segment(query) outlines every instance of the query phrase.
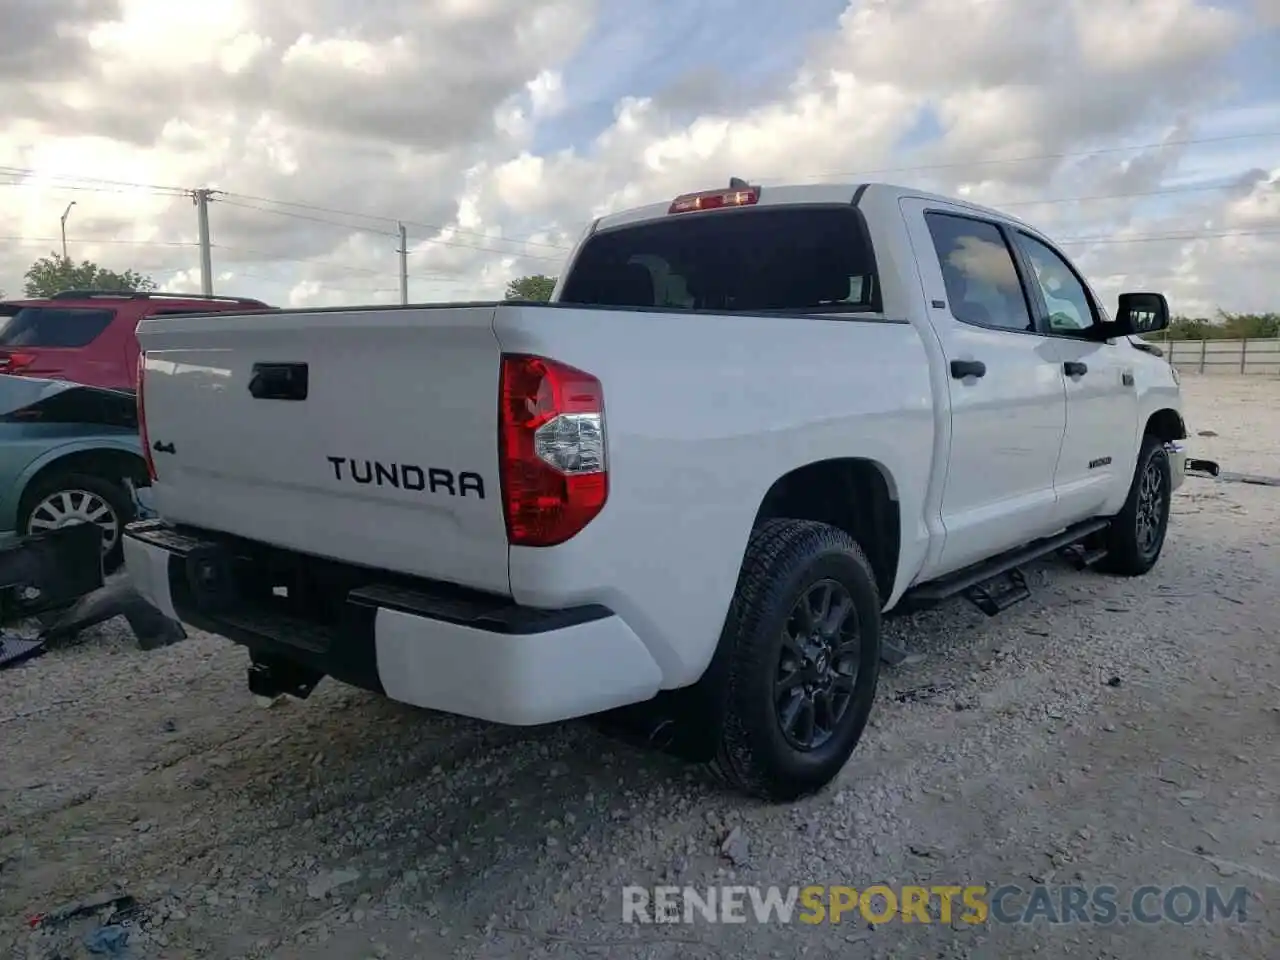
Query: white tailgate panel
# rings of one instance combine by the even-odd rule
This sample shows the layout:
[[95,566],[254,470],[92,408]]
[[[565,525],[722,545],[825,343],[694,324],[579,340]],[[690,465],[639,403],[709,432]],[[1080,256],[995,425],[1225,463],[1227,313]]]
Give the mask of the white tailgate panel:
[[[155,505],[165,520],[230,533],[304,552],[505,593],[509,592],[506,537],[500,498],[497,437],[499,350],[492,328],[492,305],[159,319],[144,321],[139,332],[146,358],[145,404],[150,442],[173,445],[173,452],[156,452]],[[252,396],[248,387],[254,363],[307,363],[309,392],[303,401],[267,400]],[[463,493],[459,482],[463,472],[472,475]],[[443,482],[446,473],[454,479],[453,494]]]

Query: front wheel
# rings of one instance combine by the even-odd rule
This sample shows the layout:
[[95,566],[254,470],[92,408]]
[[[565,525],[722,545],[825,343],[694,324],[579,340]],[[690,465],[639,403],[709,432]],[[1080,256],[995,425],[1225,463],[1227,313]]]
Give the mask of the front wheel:
[[1128,498],[1103,535],[1107,554],[1098,566],[1104,571],[1125,576],[1139,576],[1148,572],[1159,559],[1167,534],[1172,494],[1172,472],[1168,454],[1161,440],[1145,435],[1139,454]]
[[769,801],[791,801],[817,791],[837,776],[861,738],[875,699],[880,659],[881,603],[873,572],[859,544],[838,528],[811,521],[779,519],[763,522],[751,535],[721,642],[728,645],[724,722],[714,767],[734,788]]

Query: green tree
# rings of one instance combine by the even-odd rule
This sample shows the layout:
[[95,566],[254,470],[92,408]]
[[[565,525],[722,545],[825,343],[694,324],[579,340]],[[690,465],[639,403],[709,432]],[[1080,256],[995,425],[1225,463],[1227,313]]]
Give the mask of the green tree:
[[1263,339],[1274,338],[1280,335],[1280,314],[1275,313],[1259,314],[1232,314],[1220,310],[1219,317],[1226,338],[1235,339]]
[[88,260],[83,260],[78,264],[56,253],[52,253],[35,261],[25,273],[25,295],[32,298],[50,297],[61,291],[73,289],[146,292],[156,290],[156,283],[151,277],[129,270],[118,272],[104,268]]
[[1230,339],[1266,339],[1280,337],[1280,313],[1250,314],[1235,314],[1219,311],[1215,318],[1178,316],[1172,318],[1169,328],[1160,335],[1161,339],[1174,340]]
[[505,299],[512,300],[541,301],[549,301],[556,283],[556,278],[538,274],[518,278],[509,282],[506,290]]

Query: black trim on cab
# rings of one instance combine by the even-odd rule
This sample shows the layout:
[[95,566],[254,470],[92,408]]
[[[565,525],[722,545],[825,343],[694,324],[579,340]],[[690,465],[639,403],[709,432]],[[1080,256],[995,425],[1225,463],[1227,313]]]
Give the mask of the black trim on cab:
[[441,582],[393,574],[286,550],[246,539],[147,520],[128,525],[125,537],[167,550],[170,593],[178,618],[196,628],[224,636],[254,653],[278,657],[358,687],[384,694],[377,667],[375,625],[379,608],[496,634],[530,636],[611,617],[611,610],[597,604],[556,610],[521,606],[508,598]]

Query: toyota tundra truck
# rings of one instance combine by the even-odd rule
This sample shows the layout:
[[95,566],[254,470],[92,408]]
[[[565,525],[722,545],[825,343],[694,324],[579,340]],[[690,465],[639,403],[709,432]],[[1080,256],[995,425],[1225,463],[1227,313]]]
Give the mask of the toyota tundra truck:
[[1169,306],[1159,293],[1123,293],[1112,315],[1061,248],[1027,222],[967,202],[884,184],[757,187],[735,179],[729,186],[596,218],[574,248],[549,303],[494,302],[154,315],[142,320],[138,402],[157,518],[130,525],[123,546],[137,588],[167,615],[247,647],[251,690],[304,697],[326,676],[420,707],[516,726],[644,712],[692,731],[690,750],[743,792],[782,803],[819,790],[845,766],[871,715],[881,661],[898,655],[881,638],[882,615],[963,593],[992,615],[1027,594],[1021,565],[1055,551],[1114,576],[1142,576],[1158,561],[1186,463],[1177,371],[1134,338],[1167,326]]

